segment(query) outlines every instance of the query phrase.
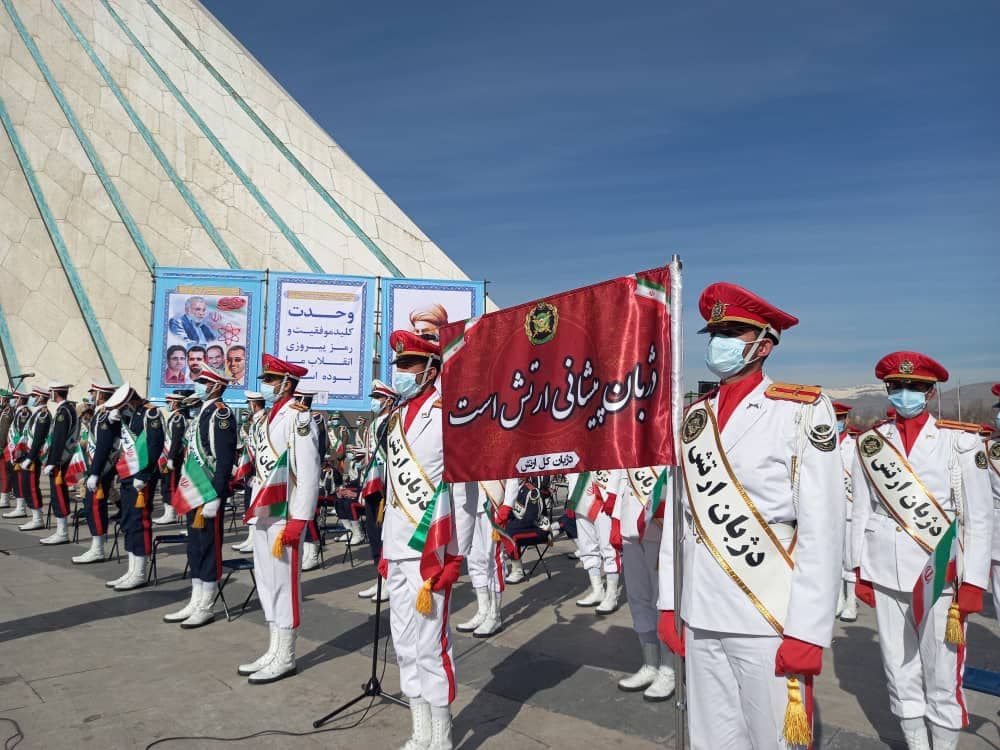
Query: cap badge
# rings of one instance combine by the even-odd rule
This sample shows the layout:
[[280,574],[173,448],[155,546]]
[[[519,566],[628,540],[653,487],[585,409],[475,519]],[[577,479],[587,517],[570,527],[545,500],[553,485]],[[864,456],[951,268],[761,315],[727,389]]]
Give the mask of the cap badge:
[[544,344],[552,340],[556,334],[559,318],[558,310],[555,305],[547,302],[540,302],[531,309],[525,319],[524,328],[529,341],[534,345]]
[[905,359],[900,364],[898,369],[900,373],[908,375],[913,374],[914,370],[914,366],[911,360]]
[[713,323],[721,321],[724,315],[726,306],[722,301],[716,301],[712,308],[709,322]]
[[401,341],[397,341],[395,348],[396,353],[398,354],[402,354],[404,350],[404,343]]

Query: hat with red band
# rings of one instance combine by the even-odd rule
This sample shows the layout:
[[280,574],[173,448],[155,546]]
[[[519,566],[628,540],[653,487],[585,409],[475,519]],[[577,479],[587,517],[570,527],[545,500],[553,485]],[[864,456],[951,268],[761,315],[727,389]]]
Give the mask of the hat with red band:
[[108,383],[102,383],[92,382],[89,391],[108,394],[112,393],[116,390],[116,386]]
[[182,401],[194,394],[194,390],[185,389],[181,390],[176,390],[166,395],[164,399],[168,402]]
[[372,382],[372,387],[369,395],[373,397],[382,397],[390,399],[394,399],[399,395],[396,391],[388,385],[375,377]]
[[37,387],[33,387],[31,393],[31,394],[39,397],[50,398],[50,393],[49,389],[45,388]]
[[941,365],[933,359],[921,353],[910,351],[898,351],[889,354],[880,359],[875,368],[875,374],[878,379],[884,381],[913,381],[937,383],[947,381],[949,377],[948,371]]
[[834,401],[832,404],[834,411],[835,415],[846,414],[851,411],[854,407],[848,405],[841,402]]
[[[992,385],[991,391],[993,395],[1000,397],[1000,383]],[[1000,401],[993,405],[995,408],[1000,406]]]
[[710,332],[713,328],[726,323],[736,323],[750,325],[771,334],[776,338],[780,338],[780,333],[798,324],[799,319],[783,311],[757,295],[737,285],[725,282],[717,282],[709,286],[703,291],[699,300],[699,311],[708,324],[698,333]]
[[262,355],[262,371],[260,377],[261,379],[267,376],[289,377],[298,380],[308,374],[308,369],[299,365],[280,359],[272,355],[266,353]]
[[196,382],[201,382],[209,384],[217,384],[228,385],[232,382],[232,378],[206,364],[202,364],[199,373],[192,378]]
[[395,356],[394,363],[401,358],[410,357],[416,357],[428,359],[441,359],[440,342],[426,338],[410,331],[398,330],[392,333],[390,337],[390,346]]
[[109,409],[113,409],[120,408],[138,394],[135,390],[127,381],[115,390],[113,394],[106,401],[105,406]]

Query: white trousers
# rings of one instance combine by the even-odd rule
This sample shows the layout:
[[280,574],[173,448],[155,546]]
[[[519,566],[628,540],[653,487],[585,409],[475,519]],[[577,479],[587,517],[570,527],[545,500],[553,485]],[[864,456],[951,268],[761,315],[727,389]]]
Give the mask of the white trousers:
[[301,540],[298,548],[285,547],[281,558],[275,558],[272,553],[272,546],[285,529],[285,522],[280,520],[272,523],[259,522],[253,526],[253,549],[254,571],[259,597],[266,621],[275,624],[280,628],[298,628],[300,623],[301,590],[300,579],[300,556]]
[[658,573],[657,569],[660,543],[660,535],[649,531],[642,542],[637,539],[623,539],[622,563],[629,607],[636,633],[642,634],[656,631],[659,613],[657,609],[658,587]]
[[493,528],[486,512],[476,514],[471,548],[466,560],[469,574],[474,589],[486,588],[494,592],[502,592],[504,588],[504,579],[502,571],[501,545],[497,542],[493,542],[492,537]]
[[419,558],[400,561],[389,561],[387,585],[390,599],[390,623],[392,639],[400,675],[400,685],[403,693],[409,698],[422,698],[435,707],[449,706],[455,698],[456,686],[449,620],[450,608],[450,591],[432,592],[433,604],[431,613],[426,617],[415,610],[415,601],[423,584]]
[[855,575],[854,570],[851,566],[852,557],[851,548],[852,530],[851,519],[847,517],[846,524],[843,551],[842,574],[842,580],[846,582],[855,583]]
[[910,592],[895,592],[875,586],[876,616],[882,659],[887,679],[891,712],[900,719],[924,717],[942,727],[961,730],[967,723],[965,700],[960,678],[964,670],[965,648],[945,643],[945,631],[948,611],[952,597],[950,589],[935,603],[923,625],[922,633],[918,634],[913,621]]
[[617,552],[610,544],[611,518],[602,512],[593,523],[583,515],[577,515],[577,542],[583,568],[589,572],[603,569],[603,573],[620,573],[620,562]]
[[995,613],[999,623],[1000,621],[1000,561],[994,560],[991,569],[991,574],[992,592],[993,594]]
[[787,704],[786,678],[774,675],[776,651],[782,640],[777,636],[748,636],[695,629],[687,627],[685,640],[686,652],[690,750],[773,750],[787,748],[783,736],[784,717]]

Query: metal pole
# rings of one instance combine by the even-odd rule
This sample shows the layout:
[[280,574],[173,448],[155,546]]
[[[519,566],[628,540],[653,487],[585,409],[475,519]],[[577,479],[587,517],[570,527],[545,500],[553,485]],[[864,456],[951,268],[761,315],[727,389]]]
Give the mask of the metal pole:
[[[682,634],[681,597],[683,574],[681,541],[683,534],[683,513],[680,470],[680,435],[684,408],[683,393],[682,273],[682,265],[680,257],[674,254],[670,264],[671,384],[672,388],[671,415],[675,462],[672,485],[673,549],[674,602],[675,620],[678,636]],[[687,747],[685,660],[675,653],[674,658],[675,680],[675,750],[683,750]]]

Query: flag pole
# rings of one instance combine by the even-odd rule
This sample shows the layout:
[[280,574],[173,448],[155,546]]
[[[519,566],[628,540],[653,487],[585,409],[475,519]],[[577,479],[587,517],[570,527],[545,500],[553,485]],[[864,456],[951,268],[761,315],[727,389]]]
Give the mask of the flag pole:
[[[683,579],[681,539],[683,534],[683,511],[680,478],[680,437],[684,405],[683,368],[682,289],[681,258],[674,253],[670,263],[671,384],[672,389],[671,416],[675,463],[672,488],[674,604],[675,620],[678,636],[682,637],[681,594]],[[675,682],[675,750],[685,750],[687,745],[685,660],[675,653],[674,658]]]

